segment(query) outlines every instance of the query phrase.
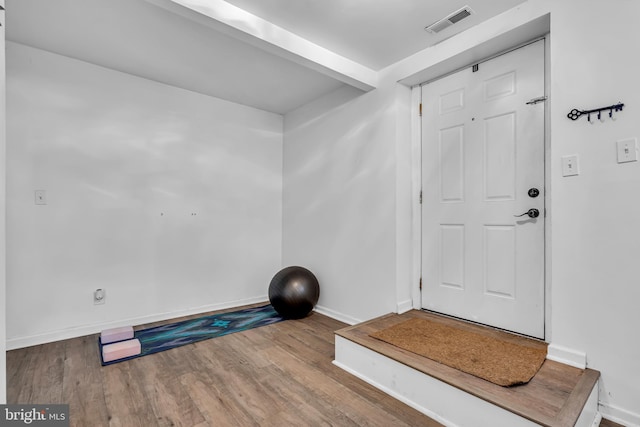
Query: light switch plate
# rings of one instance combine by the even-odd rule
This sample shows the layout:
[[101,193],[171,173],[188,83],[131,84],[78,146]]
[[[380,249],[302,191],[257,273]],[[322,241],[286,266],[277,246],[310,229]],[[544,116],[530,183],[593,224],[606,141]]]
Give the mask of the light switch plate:
[[637,138],[630,138],[626,139],[617,141],[617,162],[620,163],[633,162],[638,161],[638,151]]
[[46,191],[44,190],[35,190],[35,204],[38,205],[45,205],[47,204]]
[[579,175],[578,155],[569,155],[561,157],[562,165],[562,174],[564,177],[571,176]]

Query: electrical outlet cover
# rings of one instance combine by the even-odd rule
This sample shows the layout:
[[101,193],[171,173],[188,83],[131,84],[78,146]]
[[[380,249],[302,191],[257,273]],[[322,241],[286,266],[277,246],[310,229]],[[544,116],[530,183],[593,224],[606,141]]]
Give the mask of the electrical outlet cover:
[[94,305],[98,305],[105,304],[106,297],[106,293],[104,289],[96,289],[94,292]]

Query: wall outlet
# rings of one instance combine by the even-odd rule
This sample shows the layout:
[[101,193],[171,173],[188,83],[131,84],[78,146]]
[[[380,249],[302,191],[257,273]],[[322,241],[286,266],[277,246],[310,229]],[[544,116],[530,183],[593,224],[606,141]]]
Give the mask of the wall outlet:
[[96,289],[94,292],[94,305],[98,305],[105,304],[106,296],[106,291],[103,289]]

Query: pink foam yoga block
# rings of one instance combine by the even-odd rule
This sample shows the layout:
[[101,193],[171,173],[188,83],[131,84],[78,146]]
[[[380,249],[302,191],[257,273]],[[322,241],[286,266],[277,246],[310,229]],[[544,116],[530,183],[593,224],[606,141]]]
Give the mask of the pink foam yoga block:
[[118,342],[116,343],[105,345],[102,347],[103,359],[104,363],[140,354],[141,350],[141,345],[139,339],[133,339],[131,340]]
[[105,344],[132,339],[134,336],[133,326],[126,326],[124,327],[115,328],[102,331],[100,339],[102,344]]

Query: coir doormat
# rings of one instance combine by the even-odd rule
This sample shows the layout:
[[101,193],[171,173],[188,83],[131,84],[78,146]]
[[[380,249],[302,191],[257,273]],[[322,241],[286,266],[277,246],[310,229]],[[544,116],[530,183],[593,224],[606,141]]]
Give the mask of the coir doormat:
[[484,334],[463,328],[458,328],[422,318],[414,318],[371,334],[372,337],[462,371],[502,386],[512,386],[529,382],[540,368],[545,360],[547,352],[546,344],[533,340],[504,333],[504,338],[498,337],[496,333]]

